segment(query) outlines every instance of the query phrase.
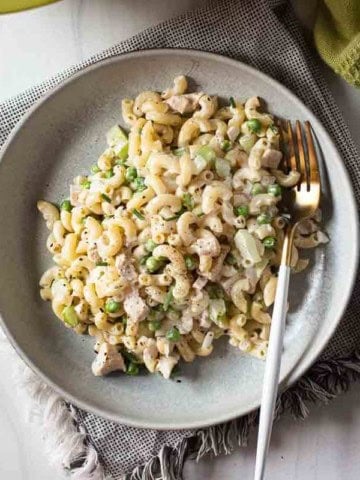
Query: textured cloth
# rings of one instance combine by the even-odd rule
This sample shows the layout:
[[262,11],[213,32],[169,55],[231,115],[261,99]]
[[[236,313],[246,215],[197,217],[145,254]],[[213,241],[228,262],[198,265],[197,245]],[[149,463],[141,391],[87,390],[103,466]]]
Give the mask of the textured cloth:
[[347,81],[355,86],[360,87],[360,0],[320,0],[318,6],[314,30],[314,37],[316,46],[321,56],[326,63]]
[[[0,142],[2,143],[27,109],[47,91],[75,72],[102,59],[126,52],[148,48],[193,48],[222,54],[245,62],[268,74],[292,90],[317,115],[336,143],[352,179],[357,203],[360,199],[360,159],[343,119],[317,68],[318,58],[305,42],[300,28],[287,0],[258,1],[248,0],[215,0],[202,9],[184,15],[147,30],[126,41],[107,50],[6,102],[0,106]],[[161,432],[137,429],[119,425],[79,410],[78,421],[88,432],[90,441],[98,451],[107,471],[116,479],[159,452],[164,456],[169,446],[179,445],[180,440],[195,432]],[[360,347],[360,323],[357,317],[360,305],[360,285],[359,281],[342,322],[322,358],[345,357]],[[197,436],[205,438],[209,433],[221,434],[228,428],[220,426],[202,430]],[[165,475],[161,472],[161,478],[179,478]],[[322,372],[328,368],[323,362]],[[132,478],[146,478],[138,476]]]

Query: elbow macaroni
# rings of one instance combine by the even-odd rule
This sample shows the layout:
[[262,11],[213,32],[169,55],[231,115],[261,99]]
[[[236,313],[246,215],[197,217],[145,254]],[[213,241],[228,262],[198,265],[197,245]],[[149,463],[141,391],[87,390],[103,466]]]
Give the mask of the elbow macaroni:
[[[293,187],[299,180],[299,173],[292,171],[286,173],[278,169],[277,164],[282,155],[279,149],[279,133],[273,127],[273,116],[260,111],[260,100],[254,96],[242,104],[231,99],[230,106],[218,107],[218,98],[202,93],[186,94],[187,80],[183,75],[175,78],[174,85],[163,92],[143,91],[134,99],[123,99],[121,106],[124,121],[130,128],[129,136],[117,125],[106,134],[108,146],[92,168],[92,175],[75,177],[70,189],[70,200],[63,201],[60,210],[53,204],[42,200],[36,204],[50,231],[46,244],[56,263],[44,273],[39,282],[41,299],[51,302],[54,314],[77,334],[87,333],[96,338],[96,352],[104,342],[132,355],[151,372],[160,371],[167,379],[180,358],[187,362],[212,353],[214,339],[228,334],[230,344],[262,360],[266,356],[271,320],[268,310],[275,300],[278,268],[286,221],[280,210],[281,188]],[[305,269],[309,260],[299,258],[298,249],[313,248],[329,240],[319,227],[321,217],[318,212],[315,217],[302,225],[296,233],[291,265],[294,273]],[[257,120],[257,132],[252,131],[248,120]]]

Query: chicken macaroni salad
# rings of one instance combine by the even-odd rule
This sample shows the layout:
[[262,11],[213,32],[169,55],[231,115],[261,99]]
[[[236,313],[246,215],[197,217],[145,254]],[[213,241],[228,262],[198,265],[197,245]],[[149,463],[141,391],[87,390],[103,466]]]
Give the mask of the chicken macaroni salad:
[[[41,200],[37,205],[50,231],[46,246],[53,256],[54,265],[43,274],[40,281],[41,298],[50,301],[55,315],[74,332],[94,336],[96,357],[92,365],[93,374],[101,376],[118,369],[135,376],[143,364],[149,372],[159,372],[168,379],[178,361],[192,362],[196,356],[210,356],[215,339],[227,334],[231,345],[260,359],[266,356],[271,318],[269,309],[274,302],[284,229],[286,222],[279,206],[283,190],[295,185],[299,179],[299,173],[280,169],[282,154],[279,148],[279,133],[272,116],[261,111],[259,98],[252,97],[243,102],[230,98],[226,105],[219,106],[217,97],[201,92],[187,93],[187,78],[178,76],[171,87],[162,92],[143,91],[134,99],[122,100],[122,115],[130,133],[116,125],[106,134],[107,148],[91,168],[91,174],[74,178],[69,197],[58,206]],[[308,260],[300,257],[299,250],[315,247],[327,241],[326,235],[319,230],[320,212],[298,228],[292,255],[292,266],[295,273],[307,267]]]

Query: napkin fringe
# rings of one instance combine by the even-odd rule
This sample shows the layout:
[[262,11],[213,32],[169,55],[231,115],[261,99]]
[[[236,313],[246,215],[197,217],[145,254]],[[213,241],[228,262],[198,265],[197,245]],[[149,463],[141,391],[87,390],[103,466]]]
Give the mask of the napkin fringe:
[[[110,480],[114,477],[105,473],[106,467],[102,463],[84,428],[78,422],[76,408],[68,404],[53,389],[42,382],[36,374],[22,362],[17,362],[17,367],[14,374],[17,384],[25,389],[32,400],[31,417],[38,417],[44,429],[45,444],[50,462],[56,465],[60,464],[69,471],[72,480]],[[158,455],[151,458],[144,464],[135,468],[132,472],[123,476],[123,480],[181,480],[185,461],[190,458],[198,461],[205,456],[210,455],[230,454],[236,447],[246,447],[252,431],[258,422],[258,410],[226,423],[199,430],[192,436],[182,439],[175,447],[163,446]],[[353,381],[360,381],[360,350],[356,350],[351,356],[320,361],[313,365],[298,382],[280,395],[277,401],[275,413],[276,421],[285,410],[296,419],[305,419],[309,413],[309,405],[315,403],[326,404],[339,394],[347,391]],[[13,349],[14,360],[17,357]]]
[[[210,455],[217,456],[221,454],[229,454],[237,447],[246,447],[252,430],[258,425],[259,412],[255,411],[245,416],[220,425],[216,425],[196,432],[195,436],[186,438],[174,447],[164,446],[159,453],[144,464],[135,468],[132,472],[124,476],[124,480],[182,480],[182,474],[185,461],[190,458],[198,461],[205,456]],[[353,381],[360,381],[360,351],[355,351],[351,356],[343,358],[331,359],[317,362],[295,385],[284,392],[278,397],[275,413],[276,421],[286,409],[296,419],[305,419],[309,413],[309,404],[326,404],[339,394],[347,391]]]

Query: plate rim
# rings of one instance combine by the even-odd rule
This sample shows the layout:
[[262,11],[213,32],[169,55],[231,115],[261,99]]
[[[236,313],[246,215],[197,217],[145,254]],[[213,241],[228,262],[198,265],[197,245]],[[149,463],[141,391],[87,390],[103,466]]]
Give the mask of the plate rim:
[[[164,56],[176,53],[191,57],[193,55],[240,67],[244,70],[282,91],[295,102],[300,104],[306,110],[310,120],[328,143],[337,153],[336,161],[341,160],[338,165],[350,187],[348,192],[351,209],[350,216],[355,220],[354,237],[354,261],[347,288],[343,295],[342,305],[333,321],[331,328],[323,336],[323,341],[309,352],[307,348],[293,368],[282,380],[279,385],[279,389],[283,390],[289,387],[302,376],[316,360],[327,345],[336,330],[347,307],[354,287],[359,261],[359,217],[356,201],[349,174],[343,162],[340,152],[321,122],[296,94],[269,75],[241,61],[222,55],[195,49],[171,48],[161,48],[157,49],[144,49],[115,55],[98,61],[92,65],[84,66],[69,77],[61,81],[42,96],[30,107],[17,123],[5,141],[0,151],[0,165],[7,152],[8,148],[32,115],[60,91],[81,77],[106,65],[116,63],[123,60],[157,55]],[[208,421],[196,421],[163,425],[157,421],[150,420],[145,422],[107,411],[78,398],[67,392],[53,381],[33,363],[8,329],[7,324],[0,312],[0,324],[10,343],[21,358],[31,370],[37,374],[39,378],[67,401],[89,412],[111,421],[138,428],[162,430],[164,431],[203,428],[223,423],[248,414],[260,406],[260,401],[252,401],[246,409],[220,415],[214,420],[209,418]]]

